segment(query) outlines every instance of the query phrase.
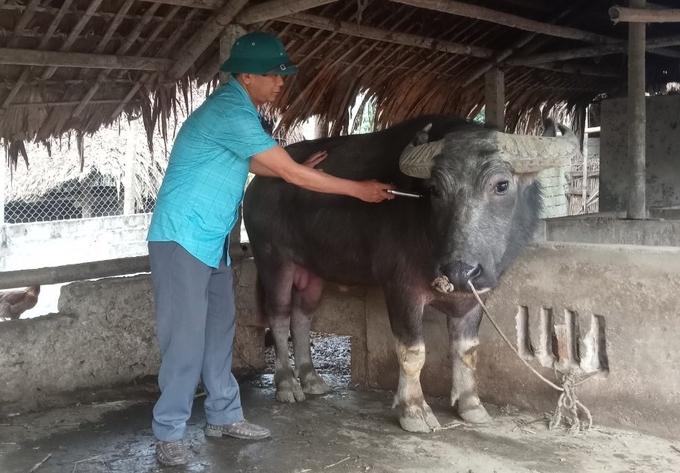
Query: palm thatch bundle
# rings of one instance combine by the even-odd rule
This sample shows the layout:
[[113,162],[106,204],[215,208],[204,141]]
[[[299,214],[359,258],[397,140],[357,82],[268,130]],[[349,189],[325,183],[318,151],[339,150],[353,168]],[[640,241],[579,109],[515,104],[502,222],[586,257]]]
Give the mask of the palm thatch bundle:
[[[627,26],[614,24],[606,13],[615,0],[552,2],[537,0],[484,0],[473,2],[422,0],[140,0],[0,0],[0,136],[11,164],[26,158],[24,142],[44,142],[71,132],[82,143],[82,137],[114,123],[119,117],[143,119],[148,147],[154,149],[154,132],[167,141],[179,109],[188,107],[194,84],[217,84],[217,69],[229,50],[220,51],[220,34],[235,27],[272,32],[280,37],[302,72],[288,80],[284,91],[267,114],[277,120],[280,133],[315,116],[329,135],[351,132],[362,119],[369,103],[376,107],[370,114],[376,129],[422,113],[446,113],[475,117],[485,104],[485,73],[495,67],[504,74],[506,131],[534,131],[546,115],[560,116],[580,127],[586,106],[599,98],[625,95],[627,71]],[[679,39],[671,22],[647,28],[650,41],[663,41],[662,47],[652,45],[647,55],[647,84],[650,90],[678,80]],[[654,8],[672,7],[672,0],[658,0]],[[355,121],[349,116],[352,106],[359,110]]]

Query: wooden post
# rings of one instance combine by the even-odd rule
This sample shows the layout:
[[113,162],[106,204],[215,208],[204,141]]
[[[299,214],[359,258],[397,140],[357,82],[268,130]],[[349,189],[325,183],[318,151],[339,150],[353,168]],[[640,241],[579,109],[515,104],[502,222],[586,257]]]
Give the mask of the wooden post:
[[[224,33],[220,36],[219,61],[220,65],[229,58],[230,52],[233,45],[239,37],[246,33],[245,27],[235,24],[230,24],[225,28]],[[240,204],[237,213],[237,220],[233,227],[229,236],[229,253],[232,260],[232,264],[244,257],[244,252],[241,247],[242,213],[242,207]],[[225,84],[230,80],[231,74],[219,72],[219,79],[221,84]]]
[[[629,196],[627,217],[631,219],[646,219],[646,179],[645,156],[646,135],[645,58],[645,23],[629,23],[628,86],[628,144],[629,158],[632,162],[632,184]],[[646,8],[646,0],[630,0],[630,8]]]
[[[231,24],[226,27],[224,33],[220,36],[219,59],[219,66],[221,67],[222,63],[229,58],[231,48],[238,38],[247,33],[246,29],[240,25],[236,24]],[[226,84],[229,80],[232,74],[219,72],[219,78],[220,84]]]
[[486,106],[485,115],[485,126],[495,128],[501,131],[505,130],[504,112],[505,106],[504,72],[497,68],[493,68],[485,74],[485,102]]

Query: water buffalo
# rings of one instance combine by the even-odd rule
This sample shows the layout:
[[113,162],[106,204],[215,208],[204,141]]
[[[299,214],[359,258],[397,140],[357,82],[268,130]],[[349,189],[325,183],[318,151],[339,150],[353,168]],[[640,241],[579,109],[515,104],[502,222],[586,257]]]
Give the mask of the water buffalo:
[[[309,192],[274,178],[256,177],[247,189],[244,202],[244,219],[258,271],[258,291],[275,340],[276,355],[275,378],[277,400],[284,402],[303,401],[304,393],[321,394],[330,389],[312,367],[309,336],[311,318],[321,296],[324,280],[346,285],[379,285],[384,292],[400,368],[398,388],[394,402],[401,426],[408,431],[425,432],[440,425],[423,397],[419,377],[426,357],[421,325],[424,307],[429,305],[447,315],[453,363],[451,401],[464,420],[479,424],[491,420],[478,397],[474,372],[481,311],[467,284],[470,279],[481,293],[498,286],[499,278],[530,241],[538,223],[541,206],[540,183],[535,179],[539,170],[567,164],[578,148],[572,131],[560,125],[545,126],[550,136],[519,136],[498,132],[456,117],[424,115],[375,133],[299,142],[286,149],[299,162],[318,150],[328,150],[328,157],[319,167],[332,175],[357,180],[375,179],[393,183],[400,189],[417,193],[423,198],[400,197],[374,205],[347,197]],[[293,337],[296,372],[290,366],[287,340],[290,332]],[[564,135],[556,137],[556,126]]]

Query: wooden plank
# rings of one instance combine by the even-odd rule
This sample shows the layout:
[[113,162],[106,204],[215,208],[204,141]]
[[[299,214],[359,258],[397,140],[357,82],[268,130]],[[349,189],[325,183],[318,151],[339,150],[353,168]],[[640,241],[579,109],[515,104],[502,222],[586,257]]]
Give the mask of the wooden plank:
[[605,36],[568,27],[545,23],[465,3],[449,0],[390,0],[390,1],[450,14],[485,21],[531,32],[557,37],[594,43],[605,43],[613,41]]
[[484,58],[491,58],[492,50],[485,48],[466,45],[404,33],[395,32],[367,26],[363,26],[313,15],[301,13],[280,17],[277,21],[285,22],[363,38],[370,39],[448,53]]
[[167,59],[144,57],[101,55],[51,51],[40,51],[24,49],[16,49],[0,48],[0,64],[6,64],[34,66],[70,67],[81,68],[141,70],[155,71],[164,70],[171,66],[172,61]]
[[148,256],[135,257],[97,261],[93,262],[24,270],[6,271],[0,272],[0,289],[10,289],[38,285],[45,285],[65,283],[84,280],[150,272],[150,265]]
[[609,15],[611,20],[616,24],[619,22],[658,23],[667,22],[680,22],[680,9],[656,9],[634,8],[630,8],[618,6],[614,6],[609,9]]

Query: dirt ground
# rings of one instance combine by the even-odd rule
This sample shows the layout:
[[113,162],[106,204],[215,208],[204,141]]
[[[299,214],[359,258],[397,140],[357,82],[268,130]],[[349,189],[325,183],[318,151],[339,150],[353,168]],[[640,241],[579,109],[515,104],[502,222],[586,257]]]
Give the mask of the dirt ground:
[[228,438],[216,439],[204,437],[203,397],[197,397],[187,436],[192,450],[188,467],[162,468],[155,461],[150,421],[155,389],[152,385],[138,385],[128,400],[101,402],[0,418],[0,470],[4,473],[47,472],[144,472],[169,471],[205,472],[283,472],[296,473],[327,472],[419,472],[488,473],[551,472],[680,472],[680,450],[669,441],[629,432],[598,428],[586,434],[572,435],[563,430],[548,430],[542,416],[516,412],[509,405],[501,409],[489,405],[494,422],[483,427],[461,424],[444,400],[431,399],[433,408],[443,426],[451,427],[422,436],[401,430],[391,407],[392,393],[354,390],[347,387],[337,388],[334,393],[294,405],[283,405],[275,401],[270,374],[241,380],[244,408],[248,419],[271,428],[274,436],[266,441],[252,442]]
[[[287,473],[400,472],[497,473],[544,472],[548,473],[585,472],[680,472],[680,446],[666,440],[630,432],[598,427],[586,434],[571,435],[564,429],[549,431],[543,414],[519,412],[511,406],[486,406],[495,421],[491,425],[475,426],[462,423],[443,399],[428,399],[444,429],[428,434],[412,434],[402,430],[391,407],[392,393],[349,388],[349,340],[338,337],[314,339],[313,357],[320,373],[335,390],[329,395],[312,397],[303,403],[284,405],[275,401],[271,372],[238,374],[246,418],[272,429],[272,438],[258,442],[227,438],[217,439],[204,437],[203,397],[198,394],[186,436],[191,449],[190,462],[186,467],[162,468],[156,463],[150,422],[153,404],[158,395],[154,378],[130,386],[75,393],[42,405],[40,409],[17,414],[3,406],[0,410],[0,473],[135,473],[173,471],[216,473],[227,472]],[[266,359],[274,362],[270,348]]]

